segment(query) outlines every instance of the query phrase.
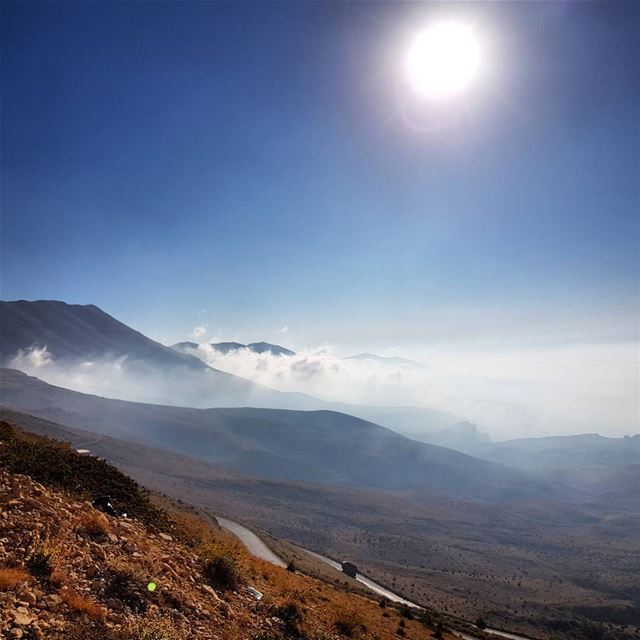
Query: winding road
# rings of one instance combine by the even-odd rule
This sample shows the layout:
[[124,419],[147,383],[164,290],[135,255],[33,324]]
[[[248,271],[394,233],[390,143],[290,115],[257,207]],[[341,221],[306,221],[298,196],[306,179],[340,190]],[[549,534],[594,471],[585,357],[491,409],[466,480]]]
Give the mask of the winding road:
[[[410,607],[417,608],[421,608],[419,605],[403,598],[385,588],[381,585],[361,574],[357,573],[355,580],[361,583],[374,592],[386,598],[391,601]],[[301,548],[304,552],[342,572],[341,564],[325,556],[311,551],[307,549]]]
[[[229,531],[242,542],[250,553],[277,566],[286,567],[286,563],[274,553],[269,548],[258,536],[245,526],[222,517],[214,516],[220,526]],[[420,609],[420,605],[403,598],[370,579],[358,573],[355,579],[369,589],[393,602]],[[339,571],[342,571],[341,564],[327,557],[304,548],[298,547],[304,552]],[[526,637],[486,627],[483,632],[510,640],[531,640]],[[477,640],[479,639],[464,632],[454,631],[453,633],[464,640]]]
[[286,563],[271,551],[265,543],[255,534],[247,528],[237,523],[221,517],[214,516],[220,526],[229,531],[238,538],[252,555],[267,561],[277,566],[286,567]]

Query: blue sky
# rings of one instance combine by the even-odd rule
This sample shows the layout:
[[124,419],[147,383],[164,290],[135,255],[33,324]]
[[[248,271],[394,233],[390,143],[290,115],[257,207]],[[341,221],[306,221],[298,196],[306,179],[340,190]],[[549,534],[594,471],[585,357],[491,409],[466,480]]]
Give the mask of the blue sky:
[[[633,3],[493,3],[489,4],[347,3],[50,3],[2,2],[2,299],[49,298],[96,305],[150,335],[170,341],[184,339],[196,324],[223,338],[277,339],[279,327],[290,327],[282,342],[296,347],[329,343],[378,349],[457,342],[532,344],[637,340],[638,304],[640,52],[637,39],[640,5]],[[419,25],[451,13],[473,22],[491,50],[490,73],[475,93],[436,118],[403,95],[401,59],[404,44]]]

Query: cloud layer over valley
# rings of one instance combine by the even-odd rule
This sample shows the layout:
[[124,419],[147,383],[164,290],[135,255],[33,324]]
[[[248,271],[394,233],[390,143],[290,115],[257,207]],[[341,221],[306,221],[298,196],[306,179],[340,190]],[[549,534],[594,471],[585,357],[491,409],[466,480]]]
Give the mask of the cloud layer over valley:
[[337,356],[330,347],[306,350],[289,357],[238,349],[224,354],[205,343],[190,351],[209,365],[281,391],[296,391],[331,400],[360,404],[396,406],[405,405],[426,406],[454,413],[478,424],[498,438],[565,433],[594,432],[616,435],[638,431],[638,373],[637,346],[633,343],[591,344],[557,347],[509,349],[431,349],[418,354],[421,366],[381,359],[347,359]]

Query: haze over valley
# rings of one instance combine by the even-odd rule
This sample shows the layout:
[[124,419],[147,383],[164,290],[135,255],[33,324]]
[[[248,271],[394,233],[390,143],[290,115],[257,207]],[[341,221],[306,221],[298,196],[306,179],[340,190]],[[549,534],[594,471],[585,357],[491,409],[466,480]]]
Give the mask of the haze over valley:
[[0,15],[0,638],[27,640],[640,640],[640,143],[640,2],[339,1],[310,2],[2,0]]

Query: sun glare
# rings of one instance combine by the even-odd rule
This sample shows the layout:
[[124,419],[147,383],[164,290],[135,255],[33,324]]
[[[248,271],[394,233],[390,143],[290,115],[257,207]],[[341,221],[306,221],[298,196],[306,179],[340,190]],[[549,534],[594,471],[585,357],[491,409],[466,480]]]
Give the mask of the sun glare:
[[457,95],[469,87],[476,78],[480,66],[481,58],[480,46],[471,27],[457,22],[437,22],[418,33],[409,47],[406,57],[406,70],[409,83],[417,93],[432,99],[444,99]]

